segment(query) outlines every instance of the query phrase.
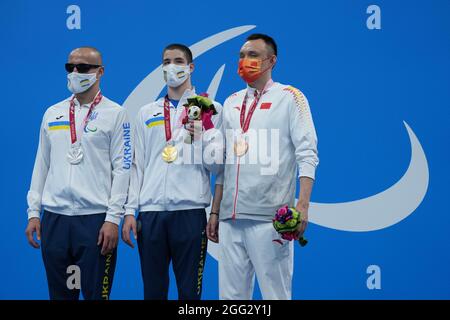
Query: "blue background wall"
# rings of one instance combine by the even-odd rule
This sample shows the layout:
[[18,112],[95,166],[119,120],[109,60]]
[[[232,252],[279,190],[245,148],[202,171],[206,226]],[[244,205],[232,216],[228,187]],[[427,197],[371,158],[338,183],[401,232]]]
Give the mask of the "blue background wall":
[[[216,99],[221,102],[230,94],[244,86],[235,71],[240,47],[249,32],[270,33],[279,43],[279,56],[273,79],[299,87],[309,99],[319,138],[320,163],[312,201],[320,203],[336,203],[364,198],[385,190],[402,177],[409,164],[411,148],[403,120],[409,124],[419,139],[427,158],[430,179],[426,196],[418,208],[404,220],[387,228],[370,232],[346,232],[310,223],[307,233],[311,243],[303,249],[296,245],[293,295],[294,299],[385,299],[450,298],[450,266],[449,153],[450,43],[450,2],[444,0],[422,1],[309,1],[261,2],[245,5],[240,1],[208,2],[192,1],[10,1],[0,0],[0,89],[2,122],[1,129],[1,186],[2,220],[0,224],[0,299],[48,299],[44,268],[39,251],[29,246],[24,235],[26,224],[26,198],[37,146],[40,121],[46,108],[68,96],[64,64],[71,49],[84,45],[96,46],[103,52],[106,71],[102,86],[105,95],[122,104],[137,85],[160,64],[162,48],[169,43],[178,42],[190,45],[219,32],[242,25],[256,25],[254,29],[214,48],[196,59],[197,68],[193,78],[198,91],[205,91],[217,69],[225,63],[225,70]],[[121,242],[112,299],[142,299],[142,288],[137,250],[132,250]],[[204,299],[217,299],[217,261],[208,255],[204,277]],[[76,3],[81,9],[81,30],[70,30],[66,27],[67,7]],[[366,7],[376,3],[381,9],[381,30],[368,30]],[[373,263],[381,268],[381,290],[368,290],[366,268]],[[172,280],[170,298],[176,298],[176,289]]]

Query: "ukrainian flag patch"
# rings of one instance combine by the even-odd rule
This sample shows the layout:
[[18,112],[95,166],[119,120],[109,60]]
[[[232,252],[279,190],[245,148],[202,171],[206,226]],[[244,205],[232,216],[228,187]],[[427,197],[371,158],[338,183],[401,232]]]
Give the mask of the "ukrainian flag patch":
[[151,118],[149,119],[145,122],[146,126],[150,128],[156,126],[165,124],[164,123],[164,117],[160,116],[161,117],[157,117]]
[[70,122],[68,121],[56,121],[54,122],[49,122],[48,125],[49,130],[53,130],[51,131],[58,130],[69,130],[70,126]]

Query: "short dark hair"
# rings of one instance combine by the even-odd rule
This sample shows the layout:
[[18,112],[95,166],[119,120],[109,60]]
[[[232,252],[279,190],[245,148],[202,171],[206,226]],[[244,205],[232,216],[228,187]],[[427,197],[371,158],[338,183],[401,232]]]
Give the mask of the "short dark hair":
[[266,45],[267,46],[271,48],[275,56],[277,56],[277,45],[274,39],[271,37],[265,34],[256,33],[248,36],[246,40],[248,41],[252,40],[256,40],[260,39],[264,41]]
[[175,49],[179,50],[183,52],[188,63],[192,63],[193,61],[193,55],[191,50],[186,46],[182,44],[176,43],[172,43],[174,44],[170,44],[164,48],[163,53],[163,54],[168,50],[175,50]]

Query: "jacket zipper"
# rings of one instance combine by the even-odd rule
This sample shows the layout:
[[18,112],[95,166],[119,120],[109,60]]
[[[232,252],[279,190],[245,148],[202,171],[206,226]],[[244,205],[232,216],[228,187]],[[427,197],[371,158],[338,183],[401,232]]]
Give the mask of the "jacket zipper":
[[235,191],[233,205],[232,219],[235,220],[236,216],[236,209],[238,196],[239,182],[240,164],[240,157],[237,157],[237,171],[236,178]]

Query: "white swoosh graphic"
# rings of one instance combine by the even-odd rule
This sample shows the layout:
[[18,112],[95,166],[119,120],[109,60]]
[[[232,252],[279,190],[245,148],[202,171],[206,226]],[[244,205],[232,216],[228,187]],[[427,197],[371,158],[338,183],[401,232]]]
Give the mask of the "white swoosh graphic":
[[314,223],[329,228],[345,231],[354,231],[358,232],[379,230],[388,227],[397,223],[409,216],[420,204],[425,196],[428,188],[429,176],[428,166],[426,156],[420,143],[413,131],[405,121],[404,124],[408,133],[411,145],[411,158],[409,166],[402,178],[392,186],[384,191],[370,197],[354,201],[341,203],[310,203],[309,220]]
[[[411,143],[411,158],[409,166],[403,177],[396,183],[386,190],[370,197],[354,201],[341,203],[311,203],[309,215],[310,222],[329,228],[344,231],[364,232],[382,229],[394,225],[407,217],[420,205],[428,189],[429,176],[428,165],[422,146],[411,128],[404,121]],[[160,65],[147,76],[130,94],[123,105],[127,110],[133,121],[140,107],[157,99],[165,85]],[[195,58],[217,46],[256,27],[251,25],[234,28],[218,33],[194,44],[190,47]],[[214,100],[226,65],[222,65],[216,73],[207,91]],[[219,245],[209,241],[208,248],[208,253],[216,259],[218,258]]]
[[210,99],[215,100],[216,95],[224,72],[225,65],[224,63],[218,70],[214,76],[207,90],[207,94],[208,93]]

